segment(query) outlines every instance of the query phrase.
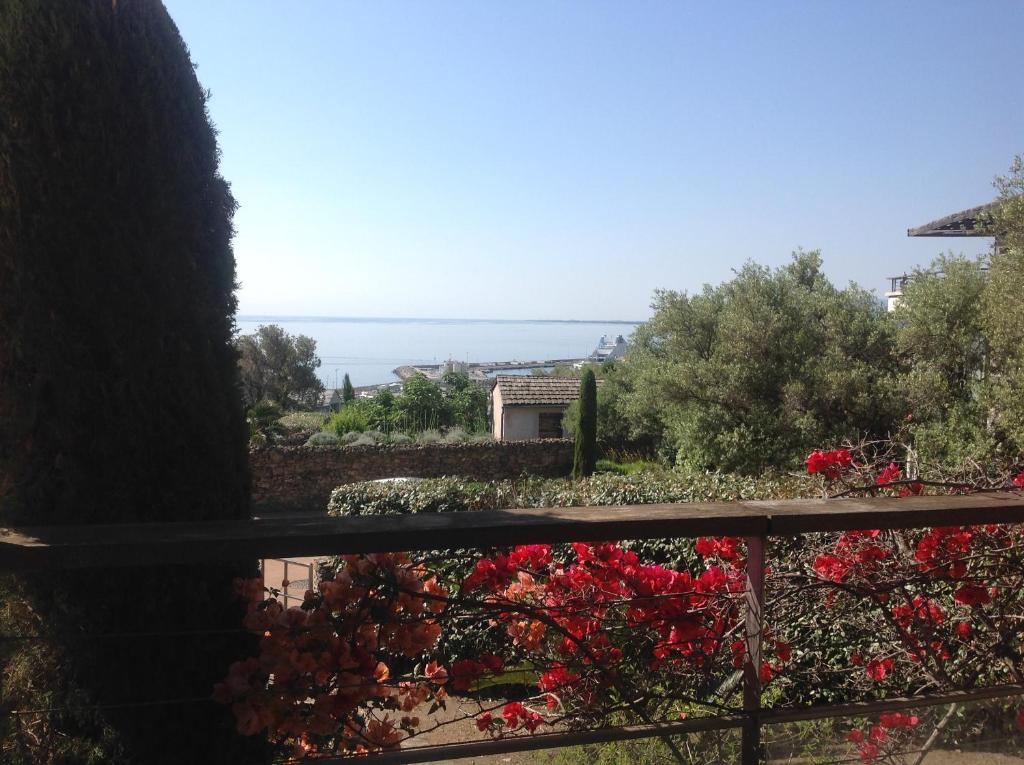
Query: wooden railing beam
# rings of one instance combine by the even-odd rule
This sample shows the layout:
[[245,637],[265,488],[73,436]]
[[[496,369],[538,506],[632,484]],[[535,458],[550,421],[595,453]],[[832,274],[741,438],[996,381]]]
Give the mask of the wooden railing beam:
[[522,509],[412,515],[281,518],[238,521],[0,528],[0,571],[150,565],[464,547],[489,547],[531,543],[710,536],[738,536],[789,535],[829,530],[1024,522],[1024,494],[1016,491],[961,496],[697,503],[602,507]]

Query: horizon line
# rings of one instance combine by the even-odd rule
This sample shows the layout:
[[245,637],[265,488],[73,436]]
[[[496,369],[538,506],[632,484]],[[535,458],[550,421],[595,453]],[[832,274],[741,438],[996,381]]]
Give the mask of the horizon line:
[[555,319],[551,318],[533,319],[489,318],[415,317],[373,317],[298,315],[285,314],[250,313],[235,315],[236,321],[256,321],[264,319],[270,319],[296,321],[355,322],[473,322],[508,323],[562,323],[642,325],[646,320],[640,321],[617,319]]

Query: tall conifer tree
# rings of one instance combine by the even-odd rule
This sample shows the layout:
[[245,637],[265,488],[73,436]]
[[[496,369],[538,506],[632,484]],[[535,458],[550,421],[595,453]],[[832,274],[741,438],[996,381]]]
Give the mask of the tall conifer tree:
[[581,382],[577,425],[575,429],[575,437],[573,477],[578,478],[592,475],[596,466],[598,452],[597,443],[597,400],[596,379],[592,370],[588,369],[584,372]]
[[[176,27],[159,0],[4,0],[0,26],[0,524],[33,525],[236,519],[248,517],[246,429],[238,388],[236,356],[231,343],[235,305],[235,266],[231,243],[235,202],[218,169],[219,154],[203,91]],[[38,717],[3,716],[0,747],[6,762],[196,763],[254,761],[262,745],[236,735],[229,711],[205,700],[231,660],[246,654],[245,638],[228,634],[182,637],[182,631],[233,628],[241,623],[230,580],[249,566],[229,564],[58,572],[4,579],[1,618],[9,629],[43,633],[47,640],[5,648],[4,708],[58,708]],[[179,632],[175,637],[96,638],[105,634]],[[161,702],[140,708],[127,702]]]

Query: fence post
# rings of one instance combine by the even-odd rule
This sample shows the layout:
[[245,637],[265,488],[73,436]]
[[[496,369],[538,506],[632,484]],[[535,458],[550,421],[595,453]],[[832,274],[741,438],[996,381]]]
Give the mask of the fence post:
[[746,654],[743,678],[743,708],[748,717],[742,728],[742,765],[758,765],[761,760],[761,734],[759,712],[761,705],[761,689],[760,672],[762,664],[762,646],[765,550],[766,537],[762,535],[746,537],[747,557],[746,569],[747,579],[744,598]]

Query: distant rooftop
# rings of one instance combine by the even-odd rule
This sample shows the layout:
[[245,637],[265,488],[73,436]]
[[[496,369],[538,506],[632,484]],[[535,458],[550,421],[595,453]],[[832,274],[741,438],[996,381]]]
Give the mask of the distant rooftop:
[[993,210],[999,202],[992,202],[952,214],[915,228],[909,228],[907,234],[911,237],[966,237],[991,236],[991,234],[975,230],[978,226],[979,218]]
[[580,382],[579,378],[525,375],[500,375],[496,378],[496,387],[499,388],[504,406],[567,406],[579,397]]

